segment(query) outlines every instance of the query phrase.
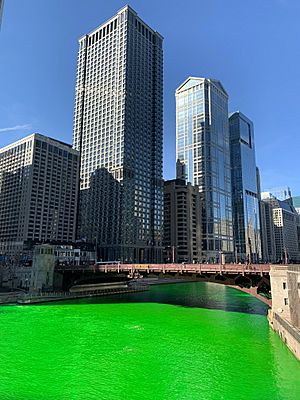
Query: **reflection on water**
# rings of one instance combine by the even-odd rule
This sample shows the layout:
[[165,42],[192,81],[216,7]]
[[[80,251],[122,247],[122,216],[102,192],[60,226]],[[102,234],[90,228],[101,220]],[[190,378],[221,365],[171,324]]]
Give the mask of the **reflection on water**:
[[231,288],[221,284],[198,282],[187,283],[169,284],[151,286],[149,291],[137,293],[132,293],[110,296],[102,298],[81,299],[78,303],[124,303],[151,302],[201,308],[216,309],[228,311],[232,311],[266,315],[267,314],[268,306],[255,298],[236,289]]

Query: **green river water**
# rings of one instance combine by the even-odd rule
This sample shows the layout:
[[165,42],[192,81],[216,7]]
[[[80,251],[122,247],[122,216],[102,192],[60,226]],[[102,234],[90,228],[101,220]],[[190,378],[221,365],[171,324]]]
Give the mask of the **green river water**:
[[300,364],[270,328],[266,317],[267,307],[255,298],[231,288],[211,283],[186,283],[152,286],[149,292],[30,306],[0,306],[0,400],[180,400],[244,400],[300,400]]

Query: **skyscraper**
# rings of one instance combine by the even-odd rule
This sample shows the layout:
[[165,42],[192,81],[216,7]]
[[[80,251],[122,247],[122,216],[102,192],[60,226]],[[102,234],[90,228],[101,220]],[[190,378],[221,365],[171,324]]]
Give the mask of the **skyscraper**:
[[269,262],[273,263],[276,262],[276,257],[275,234],[275,229],[273,217],[273,210],[271,204],[261,199],[259,203],[260,209],[261,236],[262,253],[262,257],[264,262]]
[[68,144],[37,134],[32,134],[12,144],[0,149],[0,254],[22,251],[27,242],[73,242],[75,238],[75,223],[77,208],[79,169],[79,153]]
[[228,96],[220,81],[210,79],[189,77],[176,91],[176,158],[184,165],[188,182],[198,186],[202,199],[202,239],[203,261],[218,261],[224,255],[228,261],[232,259],[233,251],[232,210],[230,162],[228,115]]
[[238,111],[231,114],[229,120],[230,139],[231,167],[232,201],[234,242],[236,255],[239,261],[244,262],[258,262],[262,259],[260,226],[259,203],[259,193],[256,164],[253,123],[245,115]]
[[185,182],[184,179],[178,178],[164,182],[164,234],[165,260],[168,262],[187,262],[191,263],[196,262],[200,262],[202,257],[201,238],[201,195],[197,187]]
[[[160,261],[162,256],[161,238],[162,232],[163,183],[162,176],[162,153],[163,127],[162,123],[163,103],[162,93],[163,87],[163,63],[162,36],[144,23],[130,7],[126,6],[110,19],[90,33],[80,38],[79,45],[74,120],[73,145],[81,153],[80,190],[79,237],[97,243],[99,258],[103,260],[118,260],[136,262],[151,262]],[[107,198],[105,205],[97,193],[101,193],[106,187],[112,199]],[[101,234],[113,224],[115,234]],[[102,213],[98,210],[104,206],[111,211]],[[114,207],[107,203],[112,200]]]
[[282,262],[299,263],[300,261],[299,225],[299,216],[293,205],[290,204],[290,198],[283,201],[278,199],[268,192],[262,192],[262,198],[264,203],[268,204],[272,212],[274,228],[275,238],[276,262]]
[[293,204],[295,208],[299,215],[300,213],[300,196],[295,196],[292,198]]

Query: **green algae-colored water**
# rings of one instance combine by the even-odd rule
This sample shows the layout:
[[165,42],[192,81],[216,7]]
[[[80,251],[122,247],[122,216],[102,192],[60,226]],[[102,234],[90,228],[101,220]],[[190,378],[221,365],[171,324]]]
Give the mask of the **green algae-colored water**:
[[251,296],[221,285],[204,283],[189,283],[187,284],[163,285],[152,287],[149,292],[53,304],[29,306],[0,306],[0,400],[159,400],[224,400],[300,400],[300,364],[276,335],[269,328],[266,316],[266,306]]

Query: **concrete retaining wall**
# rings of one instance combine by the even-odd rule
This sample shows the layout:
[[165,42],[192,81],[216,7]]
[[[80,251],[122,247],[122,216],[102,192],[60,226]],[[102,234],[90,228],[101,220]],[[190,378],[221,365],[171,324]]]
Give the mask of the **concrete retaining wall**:
[[280,336],[282,340],[297,358],[300,362],[300,330],[294,327],[290,322],[285,319],[281,318],[278,314],[273,312],[269,309],[269,317],[268,315],[270,325],[273,330]]

